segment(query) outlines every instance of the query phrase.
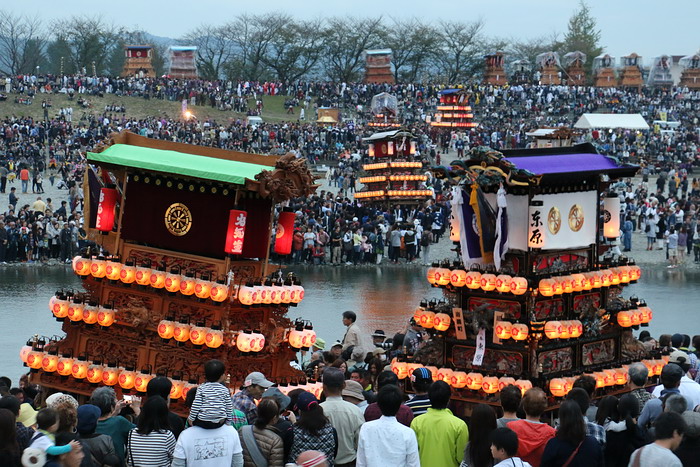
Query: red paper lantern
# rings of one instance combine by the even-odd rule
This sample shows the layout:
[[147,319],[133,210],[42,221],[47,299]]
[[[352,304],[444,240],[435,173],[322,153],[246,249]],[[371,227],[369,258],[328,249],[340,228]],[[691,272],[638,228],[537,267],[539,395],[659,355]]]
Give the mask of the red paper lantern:
[[620,311],[617,315],[617,320],[618,324],[622,327],[631,327],[633,324],[633,313],[630,311]]
[[[240,352],[250,352],[252,349],[251,342],[253,337],[251,333],[243,332],[237,335],[236,342],[236,346]],[[295,331],[294,330],[290,332],[289,341],[291,346],[295,348],[301,348],[301,336],[296,334],[292,335]],[[294,346],[298,344],[298,347]]]
[[123,265],[117,261],[112,260],[108,260],[105,264],[105,276],[108,280],[112,281],[116,281],[120,279],[120,275]]
[[170,394],[170,398],[173,399],[177,399],[183,396],[183,389],[184,389],[186,385],[186,381],[176,380],[171,380],[172,384]]
[[122,283],[129,284],[134,283],[136,273],[136,269],[133,261],[126,261],[120,272],[119,277]]
[[428,329],[432,329],[434,325],[434,321],[435,313],[430,311],[425,311],[421,314],[419,323],[421,327]]
[[481,273],[478,271],[468,271],[466,279],[466,284],[467,288],[474,290],[481,288]]
[[506,387],[510,385],[515,385],[516,381],[514,378],[505,376],[500,378],[499,379],[499,391],[501,391]]
[[481,389],[483,382],[483,375],[480,373],[472,372],[467,374],[467,387],[472,390],[477,390]]
[[522,295],[526,293],[528,289],[528,280],[524,277],[513,277],[510,286],[510,291],[515,295]]
[[75,256],[72,261],[72,267],[75,273],[81,276],[86,276],[90,274],[91,259],[85,258],[79,256]]
[[119,380],[119,376],[121,372],[119,368],[111,366],[107,366],[107,367],[103,369],[102,376],[102,380],[104,384],[109,386],[113,386],[117,384]]
[[251,334],[250,345],[250,352],[260,352],[264,348],[265,340],[264,335],[256,331]]
[[533,387],[531,382],[532,381],[519,379],[514,382],[515,386],[519,388],[521,390],[521,394],[524,396],[525,392]]
[[142,286],[146,286],[151,284],[150,280],[152,269],[148,266],[140,266],[136,267],[135,278],[136,283]]
[[74,361],[74,359],[70,357],[64,355],[63,357],[59,358],[57,366],[57,373],[62,376],[68,376],[72,374],[72,368]]
[[497,338],[502,339],[508,339],[512,337],[512,330],[513,326],[511,322],[505,321],[499,321],[495,323],[494,332]]
[[136,373],[131,368],[127,368],[121,372],[118,378],[118,381],[121,388],[128,390],[134,387],[136,377]]
[[190,324],[183,322],[179,322],[175,324],[173,336],[178,342],[185,342],[189,340],[191,327]]
[[480,287],[481,285],[482,290],[487,291],[491,291],[495,290],[496,286],[496,277],[494,274],[486,273],[481,276]]
[[467,272],[460,269],[451,271],[450,279],[450,283],[455,287],[465,287],[466,283]]
[[276,254],[287,255],[291,253],[293,232],[295,217],[295,212],[283,211],[279,215],[276,233],[275,245],[274,250]]
[[189,338],[192,343],[197,346],[200,346],[206,343],[206,334],[208,330],[201,324],[196,326],[192,326],[190,330]]
[[212,285],[210,291],[210,297],[213,301],[218,302],[222,302],[228,298],[228,294],[229,290],[228,286],[222,281],[217,281],[216,283],[212,282]]
[[555,378],[551,380],[550,379],[549,388],[553,396],[558,397],[564,397],[566,394],[566,381],[562,378]]
[[76,302],[71,302],[68,309],[67,315],[70,320],[74,322],[82,321],[83,315],[84,306],[81,302],[75,303]]
[[194,294],[196,281],[194,278],[184,275],[180,279],[180,292],[184,295],[189,296]]
[[30,352],[33,350],[29,342],[27,345],[23,346],[20,351],[20,355],[19,353],[20,358],[23,363],[27,363],[27,358]]
[[117,189],[111,188],[102,188],[100,192],[95,228],[100,231],[105,232],[109,232],[113,230],[115,218],[115,211],[118,195]]
[[98,308],[98,315],[97,320],[98,324],[104,327],[108,327],[112,325],[115,320],[115,311],[111,307],[111,305],[105,305]]
[[159,267],[158,269],[152,270],[149,279],[150,284],[152,287],[157,289],[164,288],[167,275],[163,267]]
[[538,288],[540,295],[547,297],[553,296],[554,292],[555,281],[550,278],[540,279]]
[[166,274],[165,279],[164,287],[168,292],[173,293],[180,291],[181,277],[177,268],[172,268],[168,274]]
[[198,298],[203,300],[209,298],[212,286],[212,282],[207,279],[201,278],[196,280],[195,285],[195,294]]
[[58,355],[51,353],[46,353],[42,360],[41,366],[43,371],[48,372],[56,372],[59,359]]
[[54,302],[52,311],[55,317],[60,319],[64,318],[68,316],[68,311],[70,304],[69,300],[65,300],[65,296],[61,296],[56,300]]
[[510,293],[510,286],[513,278],[509,275],[505,275],[503,274],[496,277],[496,290],[501,293]]
[[518,341],[522,341],[527,339],[529,333],[529,329],[527,325],[522,323],[517,323],[512,325],[511,334],[512,339]]
[[77,379],[85,379],[87,375],[89,364],[86,360],[80,358],[75,360],[72,366],[71,372],[73,377]]
[[91,383],[95,384],[103,382],[103,376],[104,370],[104,366],[94,361],[87,369],[86,379]]
[[205,338],[206,343],[207,347],[212,348],[216,348],[220,347],[223,343],[223,331],[215,327],[215,328],[207,330]]
[[488,376],[483,378],[482,388],[487,394],[492,394],[498,391],[499,387],[499,378],[494,376]]
[[96,304],[92,303],[87,305],[83,307],[83,315],[82,320],[87,324],[95,324],[98,322],[98,318],[99,310]]
[[451,318],[448,314],[442,313],[437,313],[433,318],[433,325],[436,330],[443,332],[448,330],[450,326],[451,322]]
[[97,258],[93,258],[91,261],[90,270],[91,275],[96,278],[103,278],[106,274],[106,262],[102,257]]
[[148,373],[140,372],[136,375],[134,383],[134,387],[138,392],[145,393],[147,389],[148,383],[156,376]]
[[226,239],[224,250],[227,254],[239,255],[242,254],[245,234],[247,215],[247,211],[237,210],[230,210]]

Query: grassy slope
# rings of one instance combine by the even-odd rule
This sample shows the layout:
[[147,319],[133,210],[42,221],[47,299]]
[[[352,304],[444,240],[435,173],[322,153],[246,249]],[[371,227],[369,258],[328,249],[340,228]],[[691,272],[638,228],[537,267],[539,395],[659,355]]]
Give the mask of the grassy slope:
[[[154,99],[148,100],[138,97],[120,97],[112,95],[106,95],[102,98],[95,96],[83,96],[91,103],[91,107],[87,109],[80,108],[77,104],[78,95],[71,102],[64,94],[38,94],[31,105],[19,104],[14,103],[17,94],[10,94],[7,101],[0,102],[0,118],[4,119],[11,116],[20,117],[30,116],[38,120],[43,119],[42,100],[49,99],[53,102],[48,114],[53,117],[57,114],[61,107],[73,106],[73,120],[77,121],[85,112],[89,114],[102,115],[105,105],[124,105],[128,117],[142,118],[148,116],[166,116],[170,118],[179,118],[181,109],[181,103]],[[295,109],[295,115],[287,115],[284,106],[285,96],[264,96],[263,120],[270,121],[297,120],[299,115],[299,108]],[[227,111],[222,111],[206,106],[190,106],[189,110],[193,112],[199,120],[213,119],[219,122],[244,118],[244,114]],[[250,108],[255,108],[255,101],[250,98],[249,103]]]

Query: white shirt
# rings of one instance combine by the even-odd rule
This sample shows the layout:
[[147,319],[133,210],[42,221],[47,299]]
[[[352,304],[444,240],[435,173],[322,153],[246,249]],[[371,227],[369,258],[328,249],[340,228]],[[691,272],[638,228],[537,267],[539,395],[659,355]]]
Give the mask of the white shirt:
[[377,420],[367,422],[360,428],[356,467],[420,467],[420,461],[416,437],[414,431],[398,422],[396,417],[382,416]]
[[242,453],[242,448],[237,431],[229,424],[216,429],[206,429],[194,426],[183,431],[178,438],[174,453],[174,458],[185,459],[187,467],[231,467],[233,454]]
[[[693,410],[696,406],[700,405],[700,384],[696,383],[686,375],[684,375],[681,380],[679,389],[681,394],[690,402],[692,403],[692,406],[688,406],[688,410]],[[652,395],[659,398],[662,390],[664,389],[663,385],[659,385],[653,390]]]
[[494,467],[533,467],[529,463],[522,460],[518,457],[512,457],[499,462],[499,463],[494,465]]

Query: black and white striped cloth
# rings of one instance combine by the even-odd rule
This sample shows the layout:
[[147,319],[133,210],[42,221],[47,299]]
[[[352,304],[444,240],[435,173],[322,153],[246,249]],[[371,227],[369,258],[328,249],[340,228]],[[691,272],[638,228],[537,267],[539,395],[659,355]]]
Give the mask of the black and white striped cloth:
[[126,458],[126,462],[129,467],[169,467],[172,462],[176,441],[175,437],[171,431],[167,430],[150,432],[148,435],[139,434],[136,428],[129,433],[127,443]]

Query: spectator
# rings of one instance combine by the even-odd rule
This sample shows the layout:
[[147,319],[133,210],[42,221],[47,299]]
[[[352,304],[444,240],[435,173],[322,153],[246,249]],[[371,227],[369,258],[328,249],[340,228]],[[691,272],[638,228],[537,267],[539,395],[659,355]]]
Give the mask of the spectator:
[[529,463],[534,467],[538,467],[547,442],[554,437],[555,431],[552,427],[539,421],[547,406],[547,400],[546,396],[542,390],[538,388],[532,388],[527,390],[522,400],[522,407],[526,415],[525,419],[508,422],[507,427],[515,432],[518,438],[518,457]]
[[517,386],[509,385],[500,391],[500,403],[503,410],[503,416],[497,420],[497,427],[500,428],[506,427],[509,422],[519,420],[516,412],[520,406],[520,403],[522,399],[522,392]]
[[[146,393],[147,397],[158,396],[162,397],[168,404],[168,408],[170,405],[170,393],[172,386],[172,382],[169,378],[162,376],[158,376],[149,381]],[[175,437],[177,439],[182,431],[184,430],[184,424],[183,419],[173,412],[168,409],[168,421],[170,429]]]
[[128,435],[131,430],[137,426],[135,425],[119,414],[125,405],[123,401],[117,402],[115,393],[113,388],[109,387],[101,387],[94,390],[90,398],[89,403],[98,407],[101,413],[97,423],[96,433],[108,435],[112,438],[116,454],[122,464],[125,462],[125,447]]
[[344,374],[337,368],[327,368],[323,374],[323,390],[327,400],[321,404],[324,412],[337,432],[338,438],[338,450],[335,462],[336,467],[346,467],[351,466],[355,463],[357,452],[356,452],[359,433],[360,428],[364,422],[361,411],[354,405],[343,400],[341,396],[345,383]]
[[153,396],[148,398],[139,417],[138,424],[128,435],[126,446],[126,462],[129,467],[137,467],[145,465],[157,467],[167,467],[171,465],[176,442],[175,437],[169,428],[167,402],[161,396]]
[[[394,385],[398,386],[398,377],[391,371],[384,371],[379,374],[377,381],[377,390],[379,390],[386,385]],[[409,428],[414,417],[412,410],[407,405],[402,404],[396,416],[397,420]],[[379,419],[381,415],[381,412],[377,403],[376,402],[369,405],[364,412],[364,418],[367,422]]]
[[586,425],[579,405],[574,400],[565,400],[561,405],[559,411],[560,424],[555,437],[548,441],[542,456],[541,467],[559,467],[565,465],[569,467],[602,467],[604,464],[603,449],[594,437],[586,434]]
[[355,324],[357,317],[354,311],[345,311],[342,315],[342,319],[343,325],[347,327],[347,329],[342,341],[342,350],[346,350],[351,346],[362,348],[359,327]]
[[279,416],[279,407],[273,398],[262,398],[258,406],[258,414],[254,425],[248,425],[244,426],[239,429],[239,435],[242,441],[244,464],[245,467],[258,467],[262,465],[267,465],[270,467],[283,467],[284,463],[284,446],[281,437],[277,435],[272,428],[275,424]]
[[496,415],[492,407],[486,404],[478,404],[473,409],[469,425],[469,429],[471,437],[465,449],[464,458],[459,467],[491,467],[494,463],[494,459],[492,454],[490,437],[492,432],[497,428]]
[[223,383],[226,378],[224,363],[219,360],[210,360],[205,363],[204,367],[206,382],[198,386],[196,394],[189,414],[188,421],[191,425],[198,426],[205,428],[217,428],[225,424],[231,424],[233,411],[234,408],[229,389]]
[[430,406],[430,400],[428,394],[428,389],[433,382],[431,370],[421,366],[413,371],[410,379],[414,394],[406,404],[412,411],[415,417],[424,414],[425,414]]
[[333,463],[337,454],[338,446],[337,440],[338,436],[336,431],[324,413],[323,409],[314,395],[303,390],[298,396],[296,402],[296,407],[299,413],[299,418],[297,422],[293,427],[293,441],[291,450],[288,458],[290,462],[313,447],[317,450],[322,452],[329,462]]
[[686,430],[684,434],[683,439],[680,445],[673,453],[681,460],[683,467],[696,466],[700,457],[700,413],[692,411],[688,411],[681,414],[686,424]]
[[493,467],[532,467],[529,463],[525,462],[517,456],[519,442],[516,433],[507,427],[499,427],[492,431],[490,436],[491,448],[491,453],[494,460],[499,462]]
[[263,374],[259,372],[253,372],[247,375],[242,386],[241,390],[232,397],[233,408],[244,413],[247,419],[249,424],[253,424],[257,417],[257,407],[254,401],[261,398],[264,391],[274,384],[267,380]]
[[91,459],[96,466],[117,466],[121,464],[116,454],[113,442],[110,436],[96,433],[97,423],[101,413],[99,408],[90,404],[85,404],[77,408],[77,426],[78,440],[83,445],[87,445],[91,454]]
[[632,452],[646,443],[643,431],[639,428],[636,422],[639,412],[637,398],[630,394],[626,394],[618,400],[615,396],[607,396],[601,401],[598,411],[597,423],[604,427],[606,431],[606,443],[604,453],[606,467],[627,467]]
[[[220,466],[243,467],[244,463],[240,441],[237,431],[231,425],[224,425],[215,429],[206,429],[194,426],[183,431],[177,441],[173,457],[172,467],[209,467],[213,465]],[[202,446],[215,446],[215,449],[208,450],[207,456],[202,456]]]
[[344,400],[353,404],[361,410],[363,414],[363,416],[368,404],[363,393],[362,385],[358,382],[351,380],[346,380],[345,387],[342,392],[342,396]]
[[668,412],[660,414],[654,424],[656,438],[654,442],[635,450],[630,459],[630,466],[649,467],[682,467],[682,463],[677,456],[673,454],[674,450],[678,449],[682,441],[687,425],[682,416],[673,412]]
[[[687,353],[680,350],[674,350],[671,354],[668,364],[672,364],[676,365],[682,369],[682,375],[679,387],[679,391],[688,401],[688,406],[691,411],[700,404],[700,385],[690,378],[689,378],[687,374],[690,370],[690,364],[691,360]],[[652,394],[657,397],[660,397],[663,387],[660,385],[653,390]]]
[[648,378],[648,369],[641,361],[631,364],[628,370],[629,380],[629,385],[631,389],[629,394],[636,398],[638,402],[639,408],[638,412],[641,413],[647,401],[655,397],[645,389]]
[[462,420],[454,416],[451,411],[447,408],[451,397],[451,387],[443,381],[436,381],[429,387],[428,394],[432,405],[425,414],[415,418],[410,427],[415,431],[420,453],[421,465],[437,465],[447,467],[455,467],[459,465],[463,458],[465,448],[469,439],[469,434],[467,426]]
[[[292,421],[296,421],[294,414],[290,411],[291,398],[283,393],[276,387],[272,387],[263,392],[263,398],[271,398],[276,401],[280,411],[277,421],[270,429],[280,436],[283,441],[284,451],[283,459],[288,459],[293,441],[293,426]],[[287,413],[287,417],[283,416]]]
[[20,452],[24,451],[24,449],[28,447],[34,434],[34,430],[25,426],[20,422],[16,421],[20,414],[20,407],[21,405],[19,401],[16,397],[8,395],[0,398],[0,409],[7,409],[15,416],[15,433],[16,439]]
[[589,404],[588,408],[584,412],[584,414],[588,420],[595,420],[596,418],[597,407],[590,402],[593,398],[596,387],[596,379],[589,375],[583,375],[574,380],[573,388],[579,388],[583,389],[587,393],[589,400]]
[[0,408],[0,465],[11,467],[21,467],[20,456],[21,452],[16,438],[15,414],[8,409],[4,408]]
[[679,388],[683,375],[683,371],[679,365],[671,364],[667,364],[662,369],[660,380],[664,389],[659,394],[660,397],[648,401],[641,412],[638,423],[641,428],[645,430],[649,428],[654,422],[659,415],[664,411],[664,406],[668,398],[672,395],[682,395]]
[[396,416],[403,401],[403,393],[396,385],[385,385],[379,390],[377,402],[382,414],[381,418],[366,423],[360,428],[356,467],[383,467],[387,465],[391,466],[420,467],[420,460],[416,438],[414,431],[398,422]]
[[575,401],[579,405],[586,427],[586,434],[592,436],[600,443],[601,447],[604,447],[606,442],[606,434],[605,430],[602,426],[590,421],[585,415],[583,415],[590,406],[590,402],[588,394],[585,390],[579,387],[575,387],[566,395],[566,399]]

